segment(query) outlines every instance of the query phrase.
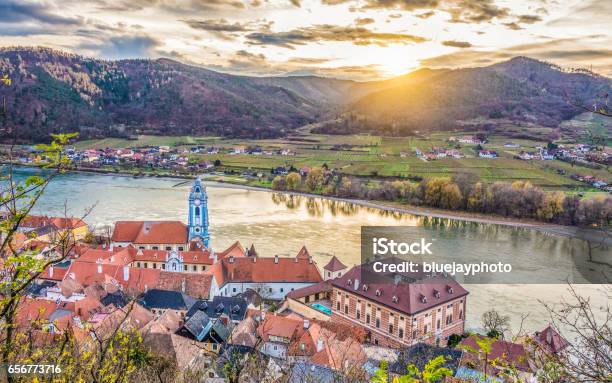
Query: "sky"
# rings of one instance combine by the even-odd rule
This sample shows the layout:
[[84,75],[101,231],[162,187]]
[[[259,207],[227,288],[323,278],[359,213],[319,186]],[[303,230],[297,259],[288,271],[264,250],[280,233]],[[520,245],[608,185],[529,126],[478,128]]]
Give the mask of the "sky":
[[368,80],[393,77],[424,67],[447,68],[483,66],[522,55],[548,61],[569,68],[585,68],[612,77],[612,0],[273,0],[0,0],[0,46],[47,46],[91,57],[109,59],[166,57],[224,72],[247,75],[317,75],[347,79]]

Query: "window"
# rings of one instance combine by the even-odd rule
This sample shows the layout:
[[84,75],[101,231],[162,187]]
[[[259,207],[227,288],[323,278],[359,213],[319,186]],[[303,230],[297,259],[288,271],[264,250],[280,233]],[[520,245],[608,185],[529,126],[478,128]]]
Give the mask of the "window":
[[370,321],[370,314],[366,314],[366,323],[368,323],[369,325]]
[[380,318],[376,318],[375,324],[376,328],[380,328]]
[[463,319],[463,312],[461,309],[459,312],[459,319]]
[[403,339],[404,335],[404,333],[403,329],[400,328],[398,332],[398,335],[400,339]]
[[165,264],[164,264],[160,265],[163,267],[161,268],[165,270],[166,266]]
[[206,270],[206,266],[202,265],[201,268],[202,271],[205,271]]
[[141,267],[141,263],[139,262],[137,262],[137,267],[140,268]]
[[152,246],[153,251],[154,250],[158,250],[160,248],[157,246]]
[[391,323],[389,326],[389,333],[392,334],[393,334],[393,326]]
[[144,264],[144,268],[148,268],[148,264],[146,261]]
[[280,292],[283,293],[284,292],[284,288],[280,288]]
[[310,296],[306,296],[305,299],[305,303],[309,303],[310,301]]
[[416,339],[417,335],[417,330],[413,330],[412,337],[414,339]]
[[219,346],[215,343],[213,343],[212,346],[212,350],[215,351],[217,350],[217,346]]
[[152,264],[153,269],[156,269],[157,268],[157,264],[155,263]]
[[437,319],[437,327],[435,327],[439,330],[441,327],[441,323],[440,319]]
[[271,288],[269,288],[269,293],[272,293],[273,291],[273,289]]
[[234,286],[232,289],[233,294],[234,293],[236,293],[236,289]]
[[198,216],[200,215],[200,209],[201,208],[197,207],[195,209],[195,215]]
[[374,344],[376,345],[380,344],[379,343],[378,339],[374,339]]
[[167,251],[171,251],[172,249],[172,247],[170,246],[166,246],[165,249]]
[[187,271],[188,269],[188,265],[184,265],[184,271]]
[[349,308],[347,304],[346,306],[345,304],[344,309],[345,314],[348,314]]
[[180,251],[184,251],[184,247],[183,246],[179,246],[178,249]]
[[145,246],[139,246],[138,248],[142,250],[146,249],[145,248]]
[[360,317],[360,312],[358,309],[356,312],[356,319],[358,319],[359,321]]
[[425,325],[424,326],[423,333],[426,334],[429,332],[429,325],[427,324]]
[[195,265],[192,266],[192,271],[197,271],[197,266]]
[[337,302],[337,309],[339,312],[340,308],[340,302]]

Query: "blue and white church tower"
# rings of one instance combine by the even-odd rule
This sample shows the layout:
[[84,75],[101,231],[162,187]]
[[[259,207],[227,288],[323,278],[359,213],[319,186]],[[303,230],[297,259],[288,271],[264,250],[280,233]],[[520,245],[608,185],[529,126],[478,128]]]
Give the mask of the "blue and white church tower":
[[189,218],[188,222],[189,234],[189,240],[195,239],[199,238],[208,249],[210,237],[208,230],[209,224],[207,205],[207,196],[206,189],[199,178],[197,178],[192,187],[189,197]]

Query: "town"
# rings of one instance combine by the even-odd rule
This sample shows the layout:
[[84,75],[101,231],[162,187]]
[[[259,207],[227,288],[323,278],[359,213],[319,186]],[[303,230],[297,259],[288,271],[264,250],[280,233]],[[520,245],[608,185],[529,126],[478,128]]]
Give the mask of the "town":
[[194,181],[186,201],[187,225],[179,221],[117,221],[110,237],[96,236],[82,219],[70,217],[27,216],[22,221],[4,257],[34,250],[44,259],[58,259],[39,273],[15,315],[18,328],[25,332],[56,335],[71,332],[82,346],[109,335],[117,325],[140,333],[144,343],[153,349],[164,350],[179,370],[200,369],[206,382],[227,382],[227,364],[237,363],[236,356],[256,355],[268,378],[289,377],[289,382],[366,382],[376,375],[382,363],[387,364],[391,376],[402,376],[410,364],[423,365],[423,358],[442,357],[457,383],[491,372],[468,350],[480,347],[482,339],[490,339],[488,354],[498,362],[492,373],[500,377],[513,368],[524,381],[532,381],[543,366],[539,361],[542,355],[561,355],[568,344],[550,324],[542,323],[542,330],[526,336],[515,344],[494,333],[466,333],[467,328],[479,326],[465,321],[470,292],[451,277],[437,274],[400,283],[370,283],[360,278],[362,265],[346,265],[334,255],[321,268],[304,246],[292,257],[259,254],[254,243],[245,247],[238,241],[221,252],[212,248],[209,230],[208,195],[205,186],[199,178]]

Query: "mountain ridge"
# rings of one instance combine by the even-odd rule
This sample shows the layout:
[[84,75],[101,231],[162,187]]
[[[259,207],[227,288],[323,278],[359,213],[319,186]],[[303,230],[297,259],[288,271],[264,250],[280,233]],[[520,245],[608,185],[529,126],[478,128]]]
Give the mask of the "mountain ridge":
[[[419,126],[421,130],[446,128],[455,121],[481,116],[513,119],[552,126],[577,114],[580,109],[571,106],[560,92],[559,83],[574,97],[589,102],[601,91],[609,91],[611,81],[606,77],[582,71],[569,73],[559,67],[530,58],[521,57],[484,67],[452,69],[436,69],[424,68],[391,79],[362,82],[315,76],[281,76],[253,77],[228,74],[167,58],[149,59],[99,60],[49,48],[12,47],[0,49],[0,73],[10,75],[13,86],[0,88],[0,96],[6,99],[7,111],[4,120],[3,136],[9,131],[22,141],[41,141],[51,133],[66,131],[80,131],[83,136],[103,136],[142,133],[175,135],[186,134],[200,135],[205,134],[251,138],[265,138],[282,136],[305,124],[327,120],[341,120],[348,115],[358,115],[368,120],[372,126],[339,129],[347,132],[380,131],[385,134],[408,134]],[[326,132],[340,132],[337,125]],[[389,123],[397,127],[390,130],[385,128]]]

